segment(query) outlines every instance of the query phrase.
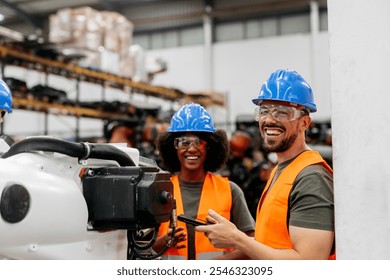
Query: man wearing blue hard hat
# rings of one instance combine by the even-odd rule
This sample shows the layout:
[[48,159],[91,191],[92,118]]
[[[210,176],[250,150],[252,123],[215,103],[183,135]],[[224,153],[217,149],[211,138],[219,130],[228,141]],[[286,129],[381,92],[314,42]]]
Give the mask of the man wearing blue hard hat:
[[[171,181],[174,187],[174,196],[176,201],[177,215],[185,214],[188,218],[205,220],[208,213],[208,208],[214,208],[227,220],[231,221],[242,232],[253,236],[254,228],[254,221],[248,209],[243,192],[236,184],[221,176],[213,173],[220,169],[228,160],[229,145],[226,133],[222,130],[215,128],[211,116],[201,105],[192,103],[185,105],[174,114],[167,132],[160,134],[156,142],[157,149],[162,160],[163,167],[172,173]],[[219,249],[214,247],[203,233],[196,233],[192,225],[179,221],[178,226],[173,232],[174,239],[173,246],[163,254],[163,259],[210,259],[231,250],[229,249]],[[164,223],[160,226],[159,235],[153,248],[158,253],[166,245],[173,235],[168,223]]]
[[258,97],[251,101],[256,105],[255,115],[258,122],[264,149],[277,154],[278,164],[273,170],[261,196],[258,207],[256,218],[255,239],[249,238],[236,229],[235,225],[231,223],[214,210],[210,210],[207,220],[216,225],[202,226],[196,227],[196,231],[205,233],[213,244],[218,248],[233,247],[237,250],[220,258],[228,259],[335,259],[334,223],[333,171],[318,152],[311,150],[305,141],[305,133],[311,122],[310,113],[316,112],[317,108],[314,102],[311,86],[297,72],[286,69],[275,71],[262,86]]

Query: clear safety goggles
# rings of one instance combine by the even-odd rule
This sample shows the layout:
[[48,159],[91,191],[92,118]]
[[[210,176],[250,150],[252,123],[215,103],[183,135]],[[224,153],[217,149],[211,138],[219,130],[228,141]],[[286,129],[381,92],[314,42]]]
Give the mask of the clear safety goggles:
[[265,120],[270,113],[274,120],[279,121],[289,121],[297,119],[303,115],[305,114],[304,110],[300,110],[294,107],[292,107],[281,105],[261,105],[257,107],[256,106],[254,114],[256,121],[263,120]]
[[189,149],[191,145],[196,148],[198,149],[203,148],[206,146],[207,142],[197,137],[190,137],[182,136],[184,137],[175,138],[174,143],[174,147],[177,149]]

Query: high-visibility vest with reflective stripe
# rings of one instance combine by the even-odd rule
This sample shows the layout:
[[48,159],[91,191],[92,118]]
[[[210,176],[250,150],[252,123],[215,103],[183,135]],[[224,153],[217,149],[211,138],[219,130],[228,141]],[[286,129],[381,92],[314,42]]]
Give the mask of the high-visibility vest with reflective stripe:
[[[230,213],[232,205],[232,195],[229,181],[228,179],[215,174],[207,173],[203,185],[198,208],[197,218],[205,220],[208,215],[208,210],[212,209],[230,221]],[[214,247],[203,233],[195,232],[195,249],[196,259],[210,259],[216,256],[223,254],[224,251],[231,251],[228,249],[218,249]],[[176,201],[177,215],[184,214],[182,198],[178,176],[176,175],[171,178],[174,188],[174,197]],[[188,259],[188,243],[187,248],[179,249],[171,248],[163,255],[163,259]],[[159,236],[165,235],[168,232],[169,222],[160,224]],[[178,221],[178,225],[183,227],[188,236],[186,224],[184,222]]]
[[273,178],[277,169],[277,165],[273,170],[261,196],[258,206],[256,220],[255,239],[260,242],[273,248],[286,249],[292,249],[293,245],[290,238],[287,221],[289,198],[292,187],[295,180],[299,173],[307,166],[315,164],[321,164],[333,174],[331,167],[326,162],[317,151],[306,151],[302,153],[285,168],[276,180],[268,193],[268,191]]

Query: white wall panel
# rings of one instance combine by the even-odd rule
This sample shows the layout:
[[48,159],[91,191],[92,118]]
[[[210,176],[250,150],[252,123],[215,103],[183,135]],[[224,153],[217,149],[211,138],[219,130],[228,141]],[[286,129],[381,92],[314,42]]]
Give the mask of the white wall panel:
[[390,84],[388,70],[390,63],[390,37],[384,34],[390,34],[390,0],[376,0],[374,6],[372,1],[364,0],[328,0],[331,84],[333,149],[334,182],[336,210],[336,242],[338,259],[361,259],[365,260],[390,259],[390,170],[390,128],[389,92]]

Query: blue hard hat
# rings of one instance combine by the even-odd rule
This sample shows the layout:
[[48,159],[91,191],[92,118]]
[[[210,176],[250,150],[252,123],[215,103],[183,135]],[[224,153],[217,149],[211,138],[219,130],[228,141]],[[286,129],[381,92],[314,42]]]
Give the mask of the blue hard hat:
[[256,105],[259,105],[259,102],[265,100],[282,101],[301,105],[305,107],[309,112],[316,112],[317,108],[315,104],[313,95],[312,90],[308,83],[304,80],[302,76],[295,71],[290,70],[286,69],[287,70],[278,70],[271,74],[267,81],[263,84],[260,90],[259,96],[251,101]]
[[168,132],[208,132],[212,133],[216,131],[211,117],[209,113],[199,104],[192,103],[185,105],[178,111],[172,116],[170,127],[168,128]]
[[12,111],[12,94],[7,84],[2,80],[0,80],[0,109],[7,111],[9,113],[13,112]]

